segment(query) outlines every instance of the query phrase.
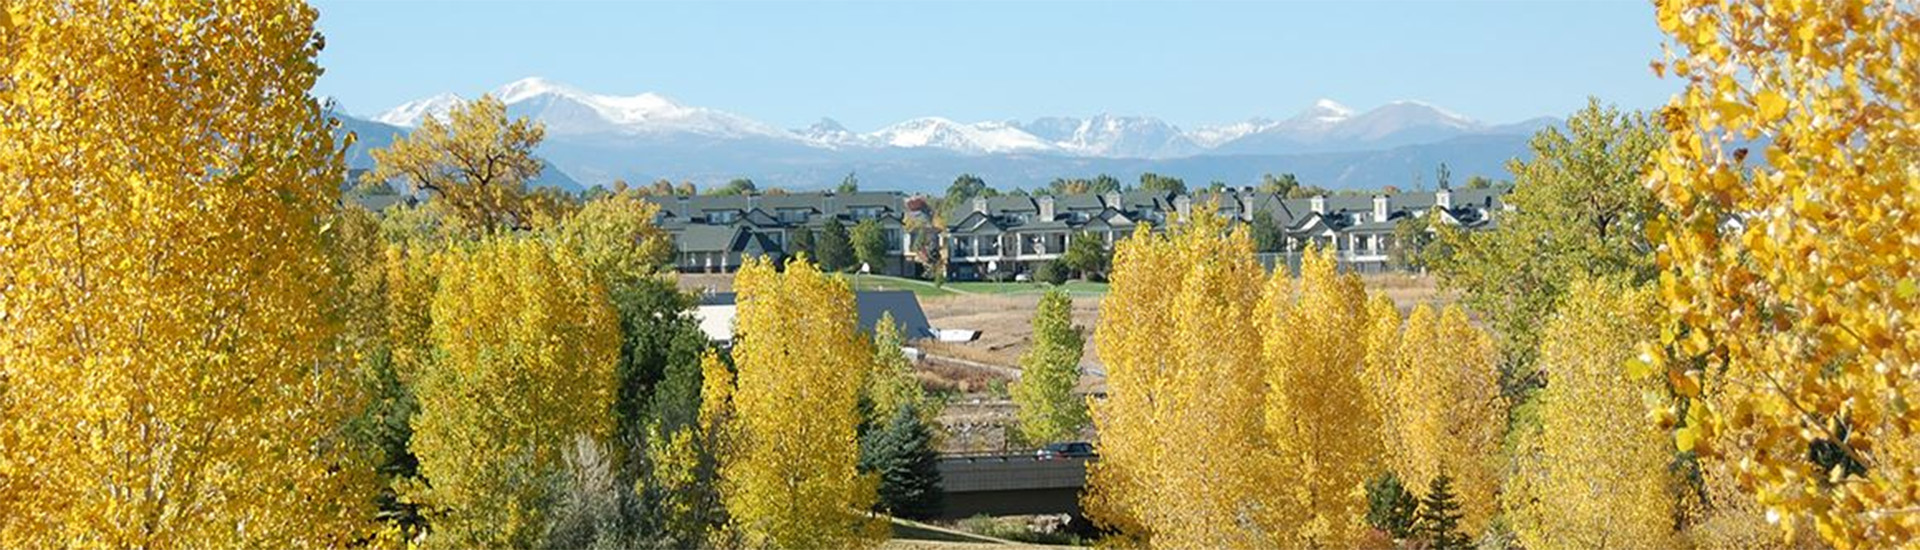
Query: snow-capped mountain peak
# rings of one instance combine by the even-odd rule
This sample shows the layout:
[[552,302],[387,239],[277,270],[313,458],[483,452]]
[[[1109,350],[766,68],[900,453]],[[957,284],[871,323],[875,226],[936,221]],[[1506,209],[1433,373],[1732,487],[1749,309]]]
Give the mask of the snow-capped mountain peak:
[[922,117],[901,122],[867,135],[868,140],[873,143],[902,148],[940,148],[968,154],[1043,152],[1055,149],[1052,145],[1012,124],[1001,122],[986,122],[964,124],[940,117]]
[[1352,109],[1334,100],[1325,98],[1322,98],[1315,101],[1313,108],[1308,111],[1314,113],[1324,119],[1333,119],[1344,120],[1351,117],[1354,113]]
[[465,100],[451,93],[443,93],[433,96],[404,103],[375,117],[375,121],[396,126],[407,127],[417,126],[430,116],[444,120],[450,110]]

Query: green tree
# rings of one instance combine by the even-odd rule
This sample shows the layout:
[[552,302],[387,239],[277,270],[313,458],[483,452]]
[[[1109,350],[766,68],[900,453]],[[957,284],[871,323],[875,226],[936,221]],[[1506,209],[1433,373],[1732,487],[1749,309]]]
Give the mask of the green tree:
[[817,261],[816,235],[812,228],[807,226],[802,226],[795,229],[787,244],[787,252],[789,256],[797,256],[804,254]]
[[1254,211],[1250,224],[1250,234],[1253,240],[1256,252],[1267,253],[1280,251],[1284,248],[1285,240],[1285,232],[1274,219],[1271,211],[1262,209]]
[[1043,261],[1033,269],[1032,276],[1036,282],[1041,282],[1057,286],[1066,283],[1069,277],[1069,269],[1059,260]]
[[1467,182],[1466,188],[1471,190],[1488,189],[1493,186],[1493,180],[1484,176],[1478,175],[1474,175],[1469,178]]
[[899,408],[878,427],[861,436],[859,470],[879,477],[878,499],[875,503],[876,510],[896,516],[913,519],[928,519],[940,513],[943,495],[941,474],[938,469],[939,456],[934,446],[934,433],[929,425],[931,421],[922,414],[918,404],[909,403]]
[[965,215],[972,207],[972,199],[977,198],[987,198],[997,196],[1001,193],[991,187],[982,179],[972,174],[962,174],[949,186],[943,198],[941,206],[942,218],[950,223]]
[[878,221],[869,219],[857,223],[850,233],[851,246],[856,261],[849,263],[849,267],[856,267],[863,263],[878,272],[884,272],[887,264],[889,245],[884,231]]
[[1422,498],[1416,520],[1417,536],[1427,543],[1425,548],[1436,550],[1463,550],[1470,547],[1470,537],[1460,531],[1461,513],[1456,497],[1451,491],[1451,478],[1443,472],[1431,482],[1426,496]]
[[1389,262],[1394,268],[1406,271],[1415,271],[1425,268],[1426,264],[1425,250],[1433,238],[1433,234],[1429,231],[1437,213],[1430,213],[1427,217],[1407,216],[1396,221],[1391,234],[1392,245],[1389,251]]
[[1258,189],[1261,193],[1275,194],[1286,198],[1296,189],[1300,187],[1300,183],[1295,175],[1291,173],[1282,173],[1277,176],[1273,174],[1263,174]]
[[1168,192],[1182,194],[1187,193],[1187,187],[1182,179],[1166,176],[1151,172],[1143,172],[1139,179],[1139,188],[1144,191],[1157,192]]
[[725,196],[753,194],[759,191],[757,185],[750,178],[735,178],[723,186],[709,189],[706,194],[714,196]]
[[1431,254],[1432,266],[1446,288],[1461,290],[1465,304],[1481,314],[1495,330],[1503,357],[1502,386],[1509,395],[1529,393],[1542,383],[1535,366],[1541,327],[1573,280],[1585,276],[1625,275],[1635,284],[1652,279],[1654,272],[1652,249],[1647,240],[1644,222],[1655,210],[1652,193],[1643,185],[1649,155],[1658,147],[1662,134],[1643,114],[1620,112],[1595,100],[1567,120],[1567,134],[1549,127],[1531,138],[1532,160],[1511,162],[1510,169],[1516,176],[1514,192],[1505,199],[1513,208],[1492,231],[1464,232],[1442,225],[1435,240],[1443,253]]
[[1368,505],[1367,520],[1368,524],[1396,539],[1407,539],[1413,535],[1419,503],[1418,497],[1404,487],[1399,477],[1391,471],[1386,471],[1369,480],[1366,486]]
[[863,420],[867,427],[884,426],[898,409],[911,406],[925,415],[925,420],[931,422],[937,416],[940,407],[930,400],[918,378],[914,375],[912,366],[903,349],[907,342],[891,312],[883,312],[875,324],[873,339],[873,359],[863,397],[872,414]]
[[1084,279],[1090,279],[1097,276],[1103,278],[1111,262],[1111,253],[1106,247],[1103,239],[1096,234],[1083,232],[1073,237],[1060,261],[1065,267],[1077,273]]
[[840,194],[847,194],[859,192],[859,181],[855,172],[851,171],[843,178],[841,183],[836,187],[836,192]]
[[815,260],[821,269],[827,271],[842,271],[855,266],[856,258],[848,228],[836,217],[829,217],[816,238],[815,244],[817,255]]
[[1079,380],[1079,364],[1084,352],[1084,337],[1078,328],[1072,325],[1072,303],[1068,292],[1054,288],[1042,296],[1032,321],[1032,345],[1021,358],[1021,375],[1011,388],[1011,398],[1017,409],[1020,437],[1029,444],[1042,444],[1075,439],[1090,420],[1085,402],[1072,393]]

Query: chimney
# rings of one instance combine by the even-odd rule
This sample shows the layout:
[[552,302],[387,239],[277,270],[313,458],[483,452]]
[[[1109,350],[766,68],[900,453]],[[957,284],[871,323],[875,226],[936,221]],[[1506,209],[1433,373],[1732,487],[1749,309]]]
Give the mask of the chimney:
[[977,197],[973,199],[973,211],[983,214],[988,214],[988,199],[984,197]]
[[1106,207],[1118,210],[1122,210],[1121,198],[1121,194],[1117,192],[1107,192],[1103,197]]
[[1435,193],[1435,201],[1436,205],[1443,209],[1451,209],[1451,193],[1450,189],[1442,188]]
[[1180,219],[1184,221],[1190,219],[1191,213],[1191,199],[1186,195],[1179,195],[1174,200],[1174,204]]
[[690,197],[683,195],[678,195],[675,197],[677,205],[678,214],[683,220],[688,219],[690,204]]
[[1388,196],[1384,194],[1378,194],[1373,197],[1373,217],[1375,222],[1384,222],[1388,219],[1389,200]]
[[1310,198],[1310,207],[1312,212],[1318,214],[1324,214],[1326,211],[1325,197],[1323,196],[1317,195]]
[[1042,196],[1035,199],[1038,208],[1039,220],[1044,221],[1050,221],[1054,219],[1055,215],[1055,199],[1050,196]]

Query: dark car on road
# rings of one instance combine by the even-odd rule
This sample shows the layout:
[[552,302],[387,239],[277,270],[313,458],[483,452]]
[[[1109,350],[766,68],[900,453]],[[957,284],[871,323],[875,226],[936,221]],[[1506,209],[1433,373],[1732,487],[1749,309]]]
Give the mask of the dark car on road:
[[1050,460],[1076,458],[1091,458],[1096,456],[1093,446],[1086,442],[1063,442],[1048,445],[1036,452],[1036,457],[1040,460]]

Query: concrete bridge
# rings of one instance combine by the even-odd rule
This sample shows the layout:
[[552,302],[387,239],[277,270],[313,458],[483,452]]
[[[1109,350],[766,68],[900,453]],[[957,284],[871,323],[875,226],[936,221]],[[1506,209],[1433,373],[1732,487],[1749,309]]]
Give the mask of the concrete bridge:
[[1062,514],[1082,517],[1078,496],[1085,483],[1088,458],[1065,458],[1041,460],[1030,451],[1021,453],[942,455],[939,465],[945,496],[943,519],[960,519],[982,514],[992,516],[1015,515]]

